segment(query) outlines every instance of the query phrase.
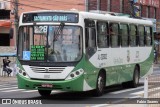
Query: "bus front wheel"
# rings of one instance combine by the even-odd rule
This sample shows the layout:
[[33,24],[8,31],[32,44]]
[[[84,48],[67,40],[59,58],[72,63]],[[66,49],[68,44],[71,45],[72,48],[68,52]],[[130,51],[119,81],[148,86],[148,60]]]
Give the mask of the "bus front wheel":
[[49,96],[51,94],[51,90],[38,90],[39,94],[44,97]]
[[96,88],[94,91],[94,95],[96,96],[100,96],[104,94],[103,93],[105,88],[105,76],[103,72],[100,72],[97,79]]

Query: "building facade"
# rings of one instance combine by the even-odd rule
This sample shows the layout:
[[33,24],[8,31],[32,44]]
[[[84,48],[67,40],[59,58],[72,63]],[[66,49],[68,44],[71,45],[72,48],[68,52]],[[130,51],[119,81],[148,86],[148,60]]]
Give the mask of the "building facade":
[[11,41],[12,38],[10,36],[11,20],[10,22],[10,12],[11,8],[10,7],[10,3],[2,0],[0,0],[0,46],[8,46],[13,45],[11,43],[12,39]]

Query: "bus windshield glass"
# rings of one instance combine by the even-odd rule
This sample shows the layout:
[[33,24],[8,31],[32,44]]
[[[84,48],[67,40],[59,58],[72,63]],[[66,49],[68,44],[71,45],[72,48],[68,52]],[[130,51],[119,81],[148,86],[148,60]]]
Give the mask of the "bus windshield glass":
[[34,26],[28,26],[20,27],[19,32],[18,56],[20,60],[31,61],[39,61],[58,62],[68,62],[79,61],[82,55],[81,40],[82,42],[82,31],[81,27],[77,26],[72,26],[58,25],[60,26],[54,25],[49,25],[51,26],[43,25]]

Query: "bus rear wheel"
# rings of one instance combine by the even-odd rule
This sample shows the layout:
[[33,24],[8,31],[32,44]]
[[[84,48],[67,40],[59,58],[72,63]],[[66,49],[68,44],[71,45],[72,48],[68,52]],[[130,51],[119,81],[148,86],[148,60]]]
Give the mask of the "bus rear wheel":
[[46,97],[50,95],[51,94],[51,90],[38,90],[39,94],[44,97]]
[[139,82],[140,75],[138,74],[140,74],[139,70],[140,69],[136,66],[134,70],[133,80],[131,82],[131,86],[132,88],[136,88],[138,86]]
[[138,86],[139,82],[140,74],[139,76],[140,72],[138,66],[136,66],[134,70],[133,78],[132,81],[130,81],[122,83],[122,86],[125,88],[136,88]]
[[105,76],[103,72],[100,72],[97,78],[96,89],[94,90],[94,94],[95,96],[99,96],[103,95],[105,87]]

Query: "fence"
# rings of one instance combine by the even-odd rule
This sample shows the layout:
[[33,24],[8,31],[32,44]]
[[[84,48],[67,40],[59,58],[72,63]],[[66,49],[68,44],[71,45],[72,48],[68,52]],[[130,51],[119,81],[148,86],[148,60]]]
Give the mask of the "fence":
[[144,107],[160,107],[160,63],[156,64],[154,66],[154,73],[153,74],[148,76],[148,78],[145,78],[145,87],[148,88],[144,90],[146,94],[144,97],[150,99],[156,103],[151,104],[151,103],[148,104]]
[[[155,100],[160,98],[160,74],[155,74],[157,75],[153,75],[149,76],[148,81],[148,98],[152,98],[155,99]],[[149,106],[147,107],[160,107],[160,102],[157,104],[149,104]]]

